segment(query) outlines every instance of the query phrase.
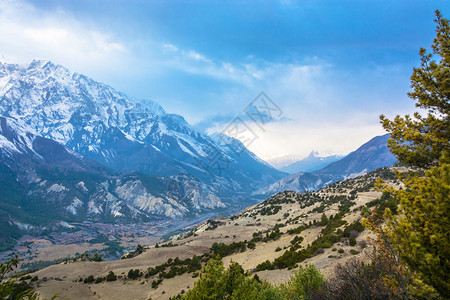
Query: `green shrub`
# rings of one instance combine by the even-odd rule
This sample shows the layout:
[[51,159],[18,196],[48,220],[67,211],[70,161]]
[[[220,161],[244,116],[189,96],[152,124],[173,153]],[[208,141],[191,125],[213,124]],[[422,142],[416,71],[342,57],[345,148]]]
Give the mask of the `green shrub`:
[[247,244],[247,248],[251,249],[251,250],[255,249],[256,245],[254,242],[250,242]]
[[93,257],[92,259],[93,261],[98,262],[103,261],[102,256],[96,252]]
[[280,289],[285,299],[311,299],[316,294],[324,289],[325,285],[325,279],[323,275],[316,269],[314,265],[308,265],[305,267],[301,267],[293,276],[288,283],[280,286]]
[[290,234],[299,234],[303,231],[309,227],[310,226],[304,226],[302,225],[296,228],[292,229],[291,229],[287,231],[289,235]]
[[298,243],[301,243],[304,239],[303,237],[299,236],[295,236],[293,240],[290,241],[291,244],[294,245]]
[[151,286],[152,284],[152,288],[156,289],[162,281],[162,279],[157,279],[159,280],[153,280]]
[[128,278],[133,280],[138,278],[142,276],[144,274],[138,269],[134,269],[136,270],[130,269],[127,275]]
[[272,263],[268,260],[267,260],[263,262],[258,265],[257,265],[256,269],[257,271],[268,270],[272,269]]
[[351,249],[350,252],[352,255],[356,255],[360,253],[359,252],[353,249]]
[[110,271],[106,277],[106,281],[115,281],[117,280],[117,276],[115,275],[113,271]]
[[365,229],[365,228],[361,223],[359,220],[357,220],[345,228],[344,233],[343,235],[346,237],[350,237],[352,231],[356,231],[360,233],[364,231]]
[[275,299],[273,300],[283,299],[280,291],[276,288],[265,282],[261,283],[256,277],[250,277],[248,273],[245,273],[242,267],[236,263],[232,263],[226,271],[223,264],[220,260],[211,259],[206,266],[202,269],[199,280],[195,281],[194,288],[182,295],[178,295],[176,299],[190,299],[194,300],[201,299],[240,299],[244,300],[259,299]]
[[366,206],[363,206],[361,209],[361,215],[365,218],[369,217],[371,212],[370,213],[370,209]]
[[96,277],[95,284],[98,284],[104,281],[106,279],[103,277],[98,277],[97,279]]

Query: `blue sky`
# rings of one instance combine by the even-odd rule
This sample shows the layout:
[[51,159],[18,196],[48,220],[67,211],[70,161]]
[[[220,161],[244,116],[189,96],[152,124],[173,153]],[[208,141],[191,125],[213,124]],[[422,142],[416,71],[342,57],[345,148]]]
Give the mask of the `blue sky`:
[[418,51],[421,46],[430,47],[434,34],[434,9],[440,9],[446,19],[450,17],[450,1],[369,1],[132,1],[104,0],[18,1],[0,0],[0,53],[6,60],[24,62],[36,58],[49,59],[74,71],[88,75],[136,98],[147,98],[157,101],[169,112],[180,114],[200,130],[219,131],[236,116],[242,115],[242,110],[263,90],[283,111],[283,117],[261,128],[255,127],[258,138],[249,148],[264,159],[290,154],[306,155],[313,149],[324,155],[348,153],[373,136],[384,133],[377,118],[381,112],[389,116],[414,112],[414,103],[406,95],[409,88],[409,77],[413,67],[418,65]]

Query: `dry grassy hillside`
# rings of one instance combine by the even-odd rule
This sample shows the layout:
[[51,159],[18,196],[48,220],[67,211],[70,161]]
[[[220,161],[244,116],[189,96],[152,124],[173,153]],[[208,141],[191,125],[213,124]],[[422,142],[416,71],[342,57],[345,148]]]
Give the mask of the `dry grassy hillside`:
[[[131,258],[107,262],[95,262],[84,259],[69,261],[40,270],[30,275],[39,277],[32,284],[43,297],[50,298],[56,293],[63,299],[167,299],[192,287],[201,266],[211,257],[220,256],[225,264],[235,261],[261,278],[273,283],[285,282],[299,265],[312,263],[327,276],[331,275],[335,266],[355,256],[364,259],[372,246],[366,241],[367,233],[359,222],[367,208],[381,202],[381,193],[374,190],[374,183],[381,177],[392,184],[396,184],[393,168],[383,168],[369,174],[337,183],[312,193],[300,194],[288,191],[280,193],[257,205],[248,208],[232,217],[210,220],[187,234],[177,237],[169,243],[147,246],[141,254],[137,253]],[[107,281],[103,279],[111,270],[118,278],[114,281]],[[93,278],[93,282],[83,283]],[[109,279],[113,279],[110,273]]]

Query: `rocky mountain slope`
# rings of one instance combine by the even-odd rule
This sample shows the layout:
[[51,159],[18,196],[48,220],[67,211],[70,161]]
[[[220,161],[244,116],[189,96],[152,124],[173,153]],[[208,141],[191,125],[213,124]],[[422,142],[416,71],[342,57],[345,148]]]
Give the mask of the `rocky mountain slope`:
[[0,115],[13,118],[25,125],[41,136],[58,142],[87,158],[120,172],[137,171],[147,174],[170,177],[179,176],[192,177],[194,186],[199,181],[204,184],[205,193],[231,201],[251,191],[281,178],[286,175],[263,162],[247,150],[242,154],[233,151],[240,142],[229,138],[220,138],[220,143],[194,130],[181,116],[166,113],[161,106],[150,100],[135,101],[106,85],[95,81],[81,74],[73,73],[63,67],[47,61],[35,60],[29,64],[23,65],[0,63]]
[[[244,269],[274,284],[285,283],[300,265],[312,263],[328,277],[332,274],[335,266],[353,258],[367,259],[373,248],[367,238],[368,234],[360,221],[370,209],[382,210],[392,204],[389,197],[374,190],[374,183],[381,177],[390,184],[397,185],[392,168],[382,168],[366,175],[333,184],[315,192],[309,193],[282,192],[229,218],[221,218],[208,221],[189,232],[174,237],[172,241],[156,245],[151,245],[138,252],[129,255],[133,258],[107,262],[95,262],[84,259],[70,260],[34,273],[29,277],[38,276],[33,285],[43,297],[49,297],[58,292],[60,297],[92,299],[100,297],[110,299],[168,299],[191,288],[198,277],[199,269],[211,258],[220,257],[226,266],[232,261],[242,264]],[[111,271],[118,277],[113,281],[108,281],[106,277]]]
[[391,166],[397,161],[387,147],[387,141],[390,135],[386,134],[384,135],[375,137],[352,152],[343,158],[330,164],[323,168],[310,173],[303,172],[290,175],[274,183],[257,190],[254,194],[267,195],[272,195],[286,190],[290,190],[298,192],[302,192],[313,191],[337,181],[358,176],[372,171],[380,167]]
[[54,141],[38,135],[15,119],[0,117],[0,222],[2,227],[0,248],[12,243],[13,239],[26,232],[30,233],[60,222],[85,221],[97,221],[134,222],[167,217],[176,218],[226,206],[220,199],[203,187],[203,183],[187,175],[179,175],[172,178],[149,175],[137,172],[120,173],[90,160]]

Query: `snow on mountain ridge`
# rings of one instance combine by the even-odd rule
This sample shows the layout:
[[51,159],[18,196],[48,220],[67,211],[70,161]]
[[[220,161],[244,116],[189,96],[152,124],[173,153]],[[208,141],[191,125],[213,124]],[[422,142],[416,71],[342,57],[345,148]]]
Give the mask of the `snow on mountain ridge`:
[[[30,127],[40,135],[58,142],[88,158],[120,172],[139,171],[148,174],[172,177],[181,174],[191,175],[189,181],[206,183],[205,189],[198,195],[207,195],[209,191],[232,198],[231,194],[246,192],[279,179],[286,174],[272,168],[240,144],[218,144],[211,138],[193,129],[182,116],[166,113],[160,105],[150,100],[135,101],[105,84],[96,81],[82,74],[73,73],[62,67],[47,61],[36,60],[27,65],[18,65],[4,63],[0,64],[0,115],[14,118]],[[244,149],[243,154],[236,151]]]
[[[49,61],[35,60],[28,65],[9,64],[1,63],[0,68],[0,93],[2,105],[0,109],[1,114],[22,120],[36,131],[45,136],[65,144],[69,141],[72,136],[73,132],[67,131],[65,127],[70,121],[76,111],[83,111],[90,114],[89,124],[94,127],[95,123],[101,122],[109,126],[116,126],[137,140],[141,140],[144,135],[149,132],[153,123],[148,122],[147,126],[143,126],[143,120],[150,119],[166,114],[160,105],[155,102],[148,100],[132,101],[123,94],[104,84],[97,82],[82,74],[74,73],[59,65],[55,65]],[[133,118],[139,122],[139,129],[145,132],[138,132],[127,126]],[[45,131],[47,123],[62,124],[53,128],[49,128],[48,132]],[[31,85],[34,89],[28,89]]]
[[[79,154],[56,142],[30,132],[19,121],[6,117],[0,116],[0,179],[0,190],[6,191],[0,199],[1,204],[5,200],[5,196],[10,192],[7,178],[15,182],[19,182],[21,191],[19,196],[28,199],[19,205],[28,205],[34,201],[38,201],[41,205],[50,205],[52,209],[56,208],[60,218],[83,215],[88,218],[107,218],[111,216],[127,220],[155,215],[173,218],[185,216],[189,213],[198,212],[204,209],[213,209],[226,206],[220,200],[197,182],[174,178],[159,177],[132,172],[121,174],[106,168],[85,158]],[[86,179],[90,184],[83,183]],[[49,216],[45,210],[44,215]],[[41,196],[36,198],[36,193]]]
[[[35,134],[30,128],[14,119],[10,118],[0,119],[0,149],[6,152],[10,157],[11,151],[19,153],[23,153],[28,151],[32,151],[34,155],[40,157],[40,155],[33,150],[33,143],[35,138]],[[7,140],[9,136],[11,140]]]

